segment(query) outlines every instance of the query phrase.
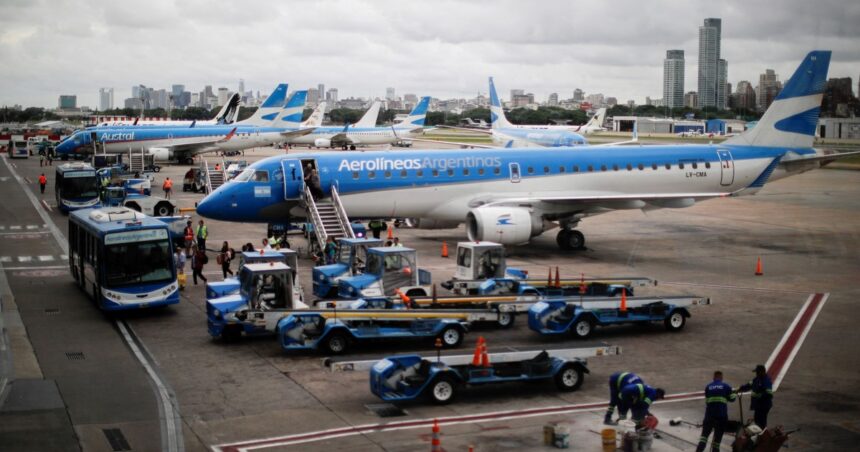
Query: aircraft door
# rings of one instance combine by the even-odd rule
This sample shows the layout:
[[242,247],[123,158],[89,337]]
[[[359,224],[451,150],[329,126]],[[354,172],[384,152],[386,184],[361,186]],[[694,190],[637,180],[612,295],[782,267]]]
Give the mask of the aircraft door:
[[284,178],[285,190],[284,195],[286,200],[292,200],[299,199],[304,191],[304,178],[301,163],[298,159],[287,159],[282,161],[282,165],[284,173]]
[[734,175],[735,169],[732,154],[727,150],[718,150],[717,153],[720,161],[721,173],[721,186],[727,186],[732,185],[734,180]]
[[510,179],[512,183],[519,183],[520,181],[520,168],[518,163],[510,163],[509,165],[510,175]]

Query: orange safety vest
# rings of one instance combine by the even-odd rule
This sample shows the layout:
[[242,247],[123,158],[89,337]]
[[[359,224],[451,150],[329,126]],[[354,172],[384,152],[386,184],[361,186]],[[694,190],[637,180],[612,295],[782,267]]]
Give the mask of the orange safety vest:
[[163,187],[164,190],[167,190],[172,188],[172,181],[168,179],[169,180],[165,180]]
[[190,227],[186,227],[185,230],[185,240],[188,241],[192,241],[193,239],[193,229]]
[[47,179],[44,175],[40,175],[39,180],[40,185],[46,185],[47,181]]

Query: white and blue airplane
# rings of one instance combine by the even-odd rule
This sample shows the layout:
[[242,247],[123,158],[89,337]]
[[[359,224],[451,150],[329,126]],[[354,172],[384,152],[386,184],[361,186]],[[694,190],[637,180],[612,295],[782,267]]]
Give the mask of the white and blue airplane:
[[295,145],[307,145],[321,148],[340,147],[345,150],[349,148],[354,150],[356,146],[390,144],[404,138],[412,138],[423,133],[423,128],[430,99],[429,97],[423,97],[414,108],[405,120],[390,127],[365,126],[359,127],[359,123],[352,125],[328,127],[317,127],[311,132],[303,136],[291,138],[288,144]]
[[90,152],[94,142],[99,143],[99,150],[111,154],[116,154],[142,149],[158,161],[177,160],[183,163],[192,163],[195,155],[208,152],[241,150],[285,142],[291,138],[311,133],[314,128],[301,128],[300,123],[308,91],[295,91],[284,106],[284,101],[287,85],[281,84],[250,119],[231,125],[203,126],[177,126],[136,128],[127,126],[86,129],[75,132],[57,146],[56,151],[58,155],[64,155]]
[[[567,125],[560,128],[549,126],[520,126],[510,123],[506,117],[500,100],[497,94],[492,77],[489,77],[491,126],[489,130],[475,129],[465,129],[470,131],[489,134],[495,147],[564,147],[584,145],[588,142],[583,135],[569,130]],[[450,143],[461,145],[465,147],[485,147],[466,143]]]
[[120,119],[101,122],[90,127],[109,127],[132,126],[180,126],[203,125],[216,125],[231,124],[235,122],[238,117],[239,109],[240,97],[239,93],[234,93],[222,107],[212,120],[162,120],[142,119],[143,113],[141,111],[141,117],[130,119]]
[[458,150],[305,153],[271,157],[252,164],[239,176],[204,198],[196,210],[203,217],[226,221],[282,223],[305,215],[303,169],[308,164],[317,167],[323,191],[328,194],[335,185],[348,216],[356,218],[415,218],[419,228],[453,228],[465,222],[469,240],[490,240],[507,244],[522,244],[550,229],[558,227],[557,242],[562,249],[583,248],[586,237],[574,228],[586,217],[622,209],[683,208],[711,198],[756,194],[767,182],[808,171],[852,153],[832,154],[812,148],[831,52],[815,50],[807,55],[755,128],[715,145],[583,146],[537,151],[533,148],[509,148]]

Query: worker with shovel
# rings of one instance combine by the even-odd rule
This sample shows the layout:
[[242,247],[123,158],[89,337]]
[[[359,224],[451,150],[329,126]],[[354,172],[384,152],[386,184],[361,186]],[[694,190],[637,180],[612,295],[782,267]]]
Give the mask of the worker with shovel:
[[710,435],[713,431],[712,452],[718,452],[720,449],[720,445],[728,420],[728,416],[727,403],[735,401],[736,395],[731,386],[723,381],[723,373],[717,370],[714,374],[714,379],[706,386],[705,391],[706,412],[702,424],[702,431],[697,448],[697,452],[704,452]]

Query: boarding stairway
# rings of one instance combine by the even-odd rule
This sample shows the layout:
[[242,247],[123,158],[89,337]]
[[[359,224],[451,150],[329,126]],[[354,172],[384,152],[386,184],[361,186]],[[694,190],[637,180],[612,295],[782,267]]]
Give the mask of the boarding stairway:
[[129,166],[128,171],[133,174],[136,173],[140,174],[144,173],[146,163],[143,148],[137,154],[134,150],[129,150]]
[[331,197],[324,199],[315,200],[309,187],[306,185],[304,191],[304,198],[307,211],[307,215],[314,227],[316,243],[322,250],[330,236],[336,240],[340,238],[355,238],[349,219],[342,204],[335,186],[331,186]]
[[212,192],[225,183],[227,179],[223,161],[219,162],[214,165],[210,165],[207,160],[204,160],[205,179],[207,194]]

